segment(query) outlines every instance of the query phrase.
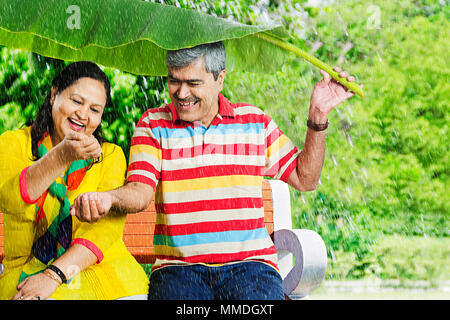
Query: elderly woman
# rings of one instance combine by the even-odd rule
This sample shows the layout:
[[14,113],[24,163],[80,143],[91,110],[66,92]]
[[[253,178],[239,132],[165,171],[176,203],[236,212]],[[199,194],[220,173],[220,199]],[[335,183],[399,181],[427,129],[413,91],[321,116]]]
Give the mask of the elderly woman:
[[[0,277],[0,299],[100,299],[145,298],[148,291],[148,279],[144,271],[127,250],[122,240],[126,215],[122,214],[113,214],[93,224],[82,222],[70,215],[70,205],[79,194],[91,191],[104,191],[116,188],[123,184],[126,170],[126,161],[121,148],[113,144],[102,141],[100,125],[104,109],[111,104],[109,80],[96,64],[89,62],[76,62],[67,66],[53,82],[51,89],[31,126],[14,131],[7,131],[0,136],[0,210],[4,212],[5,246],[4,271]],[[82,205],[89,206],[91,200],[85,199]]]

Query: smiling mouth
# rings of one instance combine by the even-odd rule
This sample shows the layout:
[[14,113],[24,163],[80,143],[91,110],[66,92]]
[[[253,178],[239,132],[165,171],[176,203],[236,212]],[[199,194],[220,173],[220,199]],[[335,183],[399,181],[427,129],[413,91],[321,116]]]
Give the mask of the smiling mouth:
[[78,132],[82,130],[85,126],[84,124],[76,120],[69,118],[68,119],[69,124],[71,128],[71,129]]
[[186,111],[191,111],[200,100],[188,101],[182,101],[178,100],[178,104],[181,110]]

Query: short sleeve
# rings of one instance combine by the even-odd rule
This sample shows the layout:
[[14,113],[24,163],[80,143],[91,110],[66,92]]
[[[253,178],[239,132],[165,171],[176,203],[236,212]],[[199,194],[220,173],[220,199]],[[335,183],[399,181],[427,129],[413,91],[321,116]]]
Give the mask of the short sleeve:
[[141,182],[149,185],[156,190],[156,186],[161,176],[162,149],[159,140],[158,141],[159,136],[155,134],[156,130],[151,127],[150,122],[147,116],[150,113],[146,112],[139,121],[135,129],[131,143],[130,151],[129,164],[127,172],[127,182]]
[[265,114],[265,155],[266,159],[265,166],[265,176],[266,176],[286,182],[289,176],[297,166],[297,158],[300,152],[290,139],[286,136],[269,116]]

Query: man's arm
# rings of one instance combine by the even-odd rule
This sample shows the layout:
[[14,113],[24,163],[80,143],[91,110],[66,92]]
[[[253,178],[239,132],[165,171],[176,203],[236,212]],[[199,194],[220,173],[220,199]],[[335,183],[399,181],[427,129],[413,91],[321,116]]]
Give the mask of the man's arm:
[[93,222],[97,221],[107,214],[111,209],[118,212],[131,213],[137,213],[147,208],[150,204],[153,198],[154,193],[154,189],[150,186],[144,183],[136,182],[128,182],[123,186],[116,189],[104,192],[89,192],[78,196],[71,208],[71,215],[76,216],[80,221],[87,222]]
[[[316,131],[308,127],[306,135],[304,147],[297,158],[297,167],[287,179],[287,183],[299,191],[308,191],[315,190],[318,184],[324,160],[325,150],[325,130],[321,131]],[[323,79],[315,85],[310,101],[309,120],[316,125],[327,125],[328,117],[329,112],[342,102],[352,97],[354,93],[348,90],[335,80],[331,78],[329,74],[322,70]],[[347,81],[355,81],[354,77],[350,76],[345,71],[341,72],[340,68],[337,67],[333,70],[340,72],[339,77],[347,77]]]
[[316,132],[309,128],[308,127],[304,146],[297,159],[297,168],[290,175],[287,180],[287,183],[299,191],[311,191],[316,189],[318,184],[324,160],[325,148],[325,131]]
[[113,210],[121,212],[132,213],[137,213],[148,208],[153,198],[154,193],[154,189],[147,184],[139,182],[127,182],[124,186],[117,189],[106,192],[112,197],[112,206]]

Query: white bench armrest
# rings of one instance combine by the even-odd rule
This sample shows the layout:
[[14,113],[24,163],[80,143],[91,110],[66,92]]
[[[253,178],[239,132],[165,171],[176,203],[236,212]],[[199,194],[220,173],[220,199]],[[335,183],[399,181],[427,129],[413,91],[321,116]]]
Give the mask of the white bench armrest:
[[[276,180],[268,180],[271,185],[274,217],[274,243],[278,253],[278,266],[283,279],[283,292],[292,299],[300,299],[309,295],[314,289],[318,287],[323,280],[325,275],[327,264],[327,255],[325,243],[321,237],[315,231],[304,229],[292,229],[292,224],[289,188],[287,184],[282,181]],[[293,262],[292,253],[295,257],[295,264],[293,267]]]

